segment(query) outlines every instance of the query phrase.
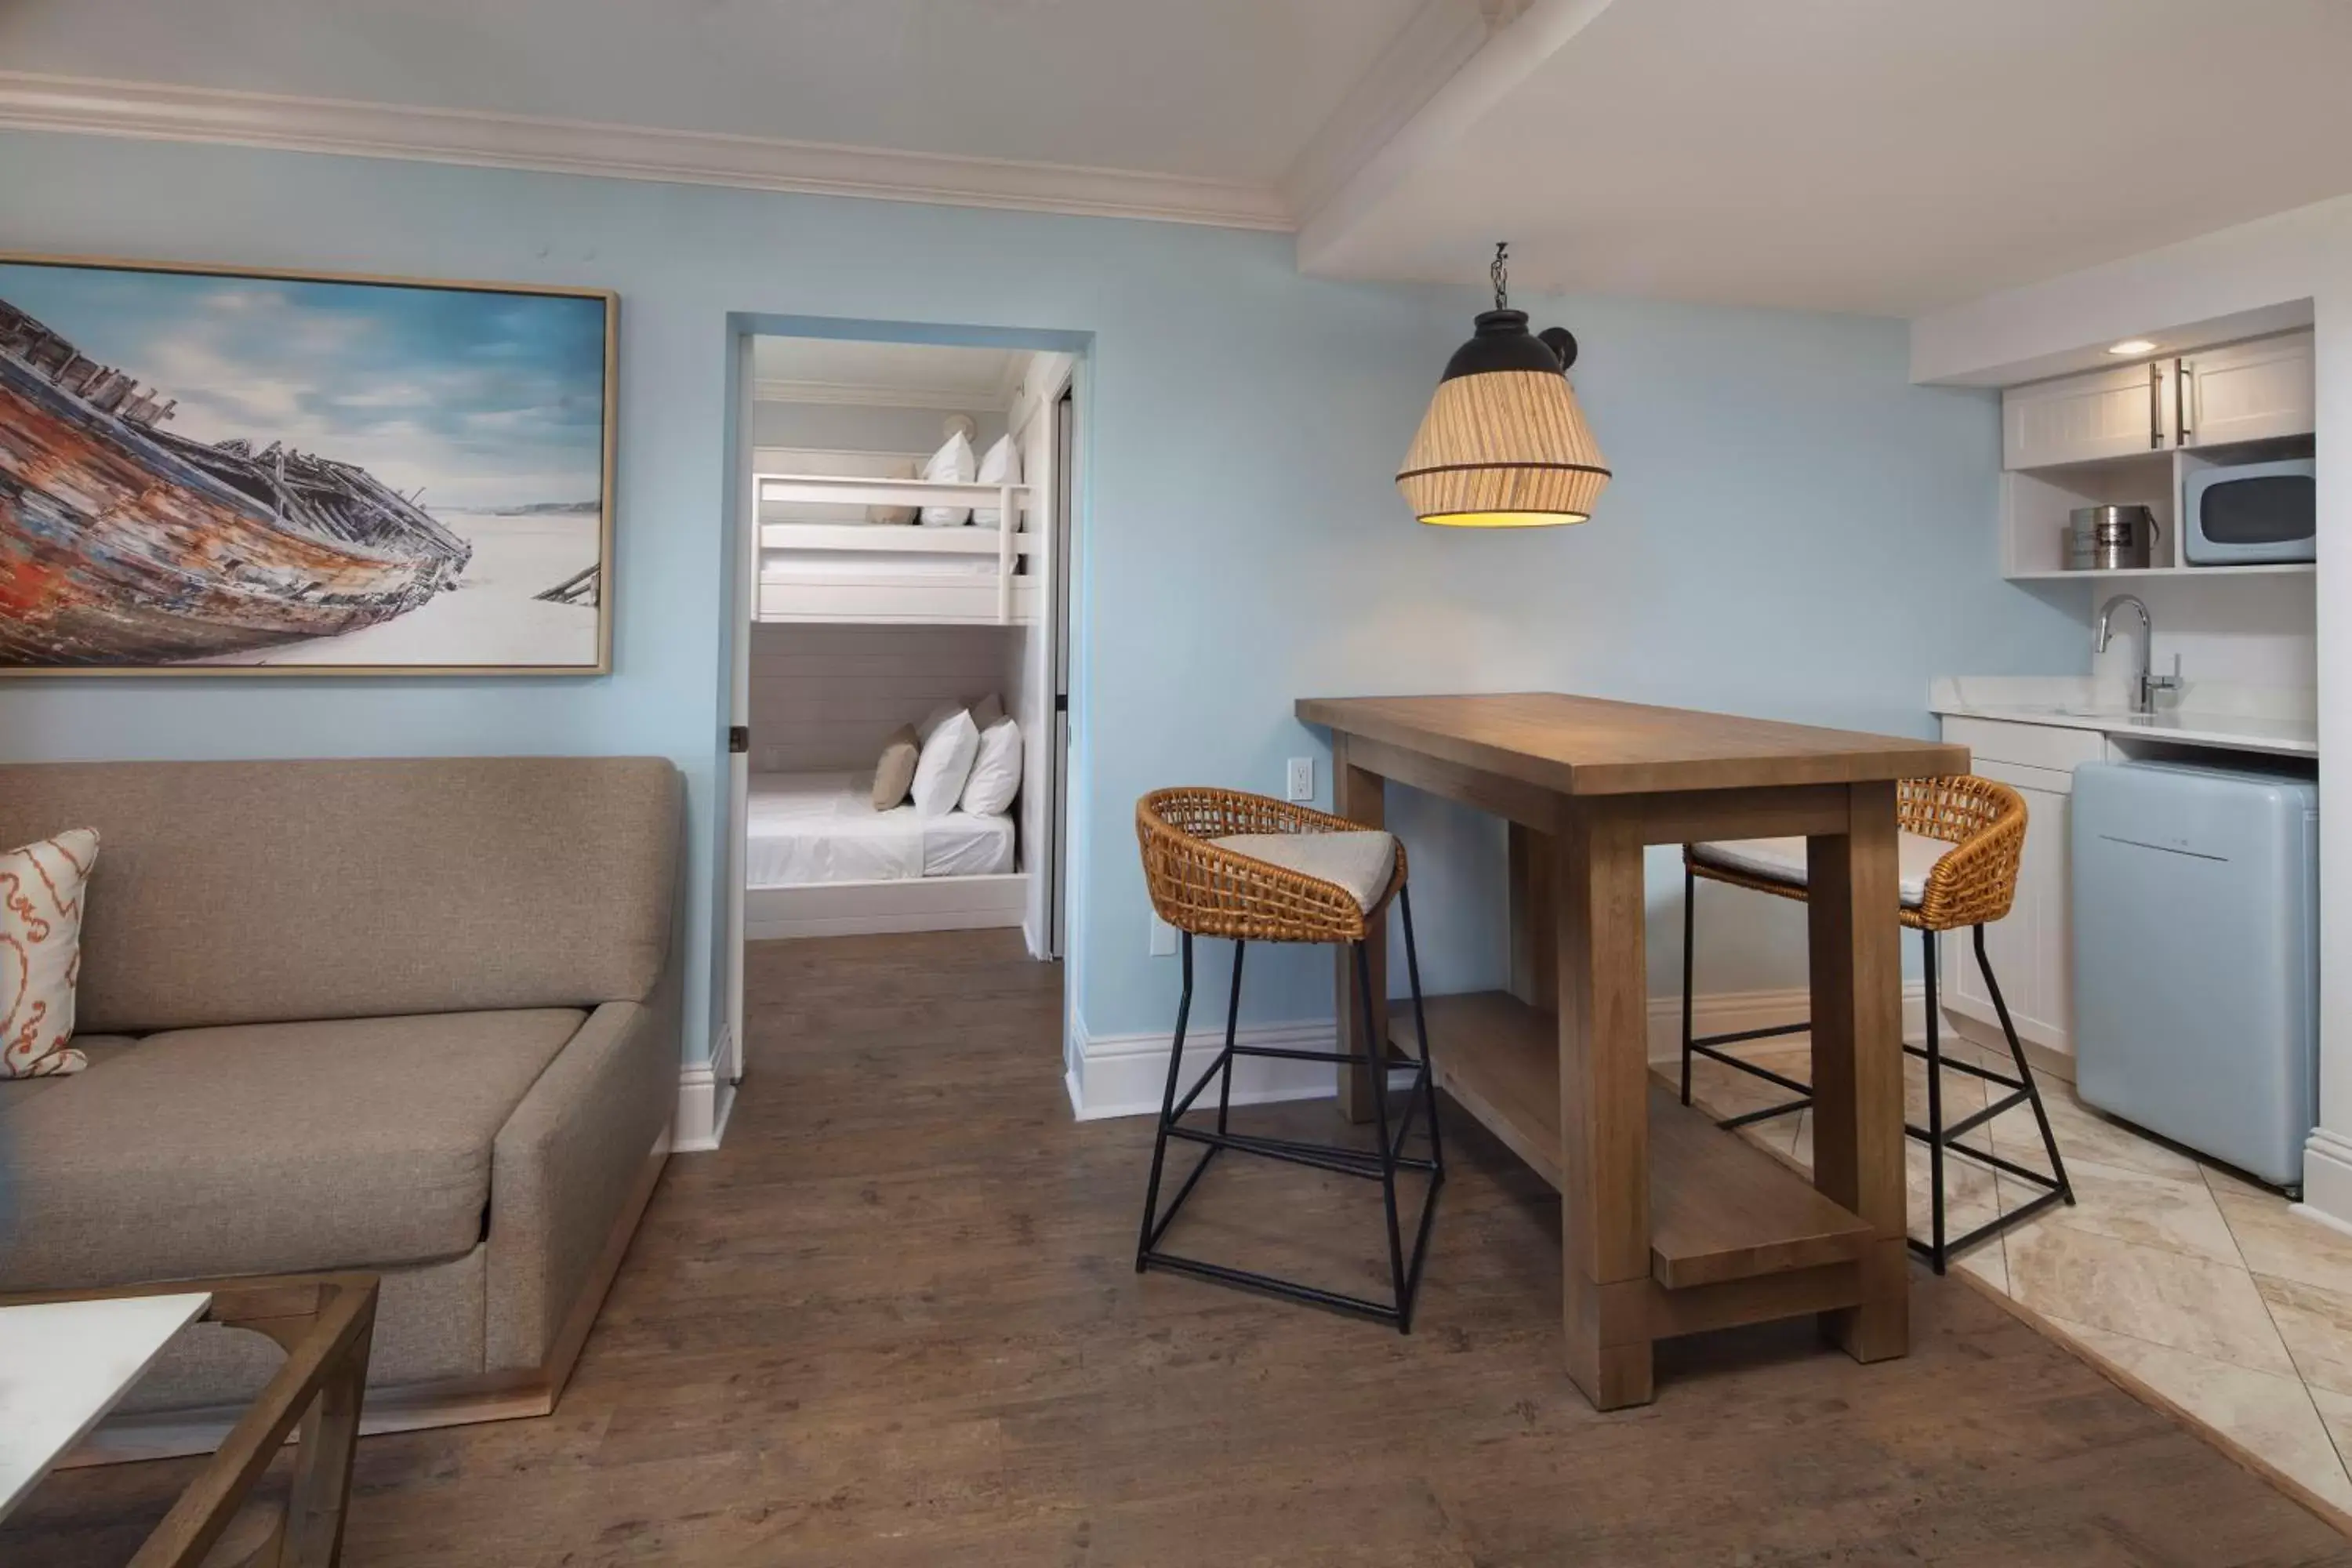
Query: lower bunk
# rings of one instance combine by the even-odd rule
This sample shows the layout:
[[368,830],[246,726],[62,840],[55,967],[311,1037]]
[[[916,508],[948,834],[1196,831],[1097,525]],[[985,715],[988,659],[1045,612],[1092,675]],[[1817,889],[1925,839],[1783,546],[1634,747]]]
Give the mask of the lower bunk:
[[871,773],[753,774],[749,799],[744,936],[751,941],[887,932],[1021,926],[1026,907],[1028,876],[1017,868],[1016,830],[1010,815],[981,816],[959,810],[924,817],[910,804],[877,812],[871,804]]

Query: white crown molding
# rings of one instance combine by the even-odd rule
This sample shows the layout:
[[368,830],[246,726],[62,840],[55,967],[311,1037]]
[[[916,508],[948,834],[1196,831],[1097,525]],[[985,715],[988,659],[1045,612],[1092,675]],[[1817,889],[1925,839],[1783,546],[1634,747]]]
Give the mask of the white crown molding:
[[878,384],[818,380],[761,378],[754,383],[755,402],[928,409],[965,413],[1003,408],[1009,395],[1001,392],[969,387],[912,386],[901,384]]
[[900,151],[534,117],[0,70],[0,128],[253,146],[270,149],[776,191],[1286,231],[1296,226],[1283,195],[1271,186],[1146,172]]

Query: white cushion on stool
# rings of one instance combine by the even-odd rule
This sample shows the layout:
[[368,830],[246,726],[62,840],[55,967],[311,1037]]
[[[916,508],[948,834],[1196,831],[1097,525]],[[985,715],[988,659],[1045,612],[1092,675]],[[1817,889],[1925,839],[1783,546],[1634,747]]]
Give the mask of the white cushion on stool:
[[[1807,886],[1807,845],[1801,836],[1703,843],[1692,846],[1692,857],[1699,863],[1797,888]],[[1937,862],[1958,846],[1931,837],[1903,830],[1899,835],[1899,885],[1901,904],[1914,909],[1923,903],[1927,880]]]
[[1210,839],[1213,846],[1339,886],[1353,896],[1362,910],[1369,912],[1377,903],[1393,874],[1396,840],[1385,831],[1365,830],[1235,835]]

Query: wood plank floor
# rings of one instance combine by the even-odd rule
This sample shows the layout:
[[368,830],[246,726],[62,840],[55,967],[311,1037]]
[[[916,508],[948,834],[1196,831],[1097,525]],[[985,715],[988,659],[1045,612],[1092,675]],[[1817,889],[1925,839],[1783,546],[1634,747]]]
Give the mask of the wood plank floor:
[[[2352,1564],[2347,1542],[2296,1505],[1958,1282],[1916,1275],[1914,1354],[1870,1368],[1819,1349],[1803,1324],[1706,1336],[1665,1350],[1654,1406],[1604,1416],[1591,1412],[1559,1370],[1557,1200],[1508,1153],[1458,1115],[1419,1323],[1412,1336],[1130,1266],[1149,1124],[1071,1122],[1060,1081],[1058,971],[1024,962],[1006,932],[761,944],[751,960],[751,1073],[722,1152],[674,1160],[560,1411],[549,1419],[369,1439],[361,1446],[346,1564],[600,1564],[1349,1565],[1353,1568],[1575,1563]],[[1212,1173],[1171,1241],[1370,1287],[1378,1280],[1377,1201],[1360,1182],[1237,1163]],[[184,1461],[58,1476],[0,1533],[0,1561],[14,1568],[120,1563],[188,1471]],[[1326,1105],[1248,1111],[1252,1126],[1332,1132]]]

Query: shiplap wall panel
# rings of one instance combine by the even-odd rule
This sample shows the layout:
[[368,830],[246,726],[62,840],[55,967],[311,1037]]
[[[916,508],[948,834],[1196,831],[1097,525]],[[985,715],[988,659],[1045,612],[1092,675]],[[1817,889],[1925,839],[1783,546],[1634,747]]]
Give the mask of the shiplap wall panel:
[[974,700],[994,689],[1011,700],[999,685],[1024,635],[1024,627],[987,626],[756,625],[751,628],[751,719],[753,767],[761,772],[811,772],[873,767],[887,736],[900,724],[916,722],[943,700]]

